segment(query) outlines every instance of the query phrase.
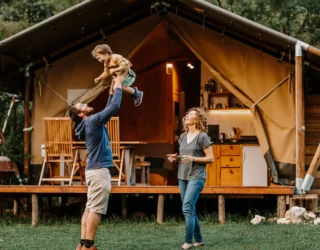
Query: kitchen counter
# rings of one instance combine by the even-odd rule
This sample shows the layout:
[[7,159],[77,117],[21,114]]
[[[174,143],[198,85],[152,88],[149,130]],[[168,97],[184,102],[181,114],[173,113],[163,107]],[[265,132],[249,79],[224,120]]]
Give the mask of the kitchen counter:
[[246,144],[255,145],[259,145],[259,144],[258,140],[240,140],[236,142],[234,142],[226,140],[227,141],[219,142],[212,142],[212,144],[219,145],[223,145],[228,144],[226,145],[232,144],[239,145]]

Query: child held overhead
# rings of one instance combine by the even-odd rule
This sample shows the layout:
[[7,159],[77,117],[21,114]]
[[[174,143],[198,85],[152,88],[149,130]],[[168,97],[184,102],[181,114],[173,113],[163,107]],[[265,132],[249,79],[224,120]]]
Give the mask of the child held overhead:
[[[135,72],[131,69],[132,65],[130,61],[122,56],[118,54],[114,54],[111,49],[107,44],[100,44],[102,45],[97,45],[91,53],[93,57],[99,61],[99,62],[104,64],[104,70],[102,74],[98,77],[93,80],[97,83],[103,80],[110,78],[110,81],[113,81],[111,76],[115,74],[120,75],[125,74],[126,76],[123,82],[123,91],[133,97],[134,105],[138,106],[141,104],[143,96],[143,92],[138,90],[137,87],[132,88],[131,85],[135,82],[136,76]],[[113,83],[110,84],[113,85]]]

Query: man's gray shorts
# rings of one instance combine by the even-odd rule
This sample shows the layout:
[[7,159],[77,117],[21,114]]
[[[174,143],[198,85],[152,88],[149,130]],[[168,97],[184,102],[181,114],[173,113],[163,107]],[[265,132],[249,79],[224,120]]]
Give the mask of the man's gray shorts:
[[102,214],[106,214],[107,210],[109,197],[111,189],[111,177],[110,172],[108,168],[100,168],[102,169],[88,170],[85,173],[86,180],[86,184],[88,187],[87,200],[86,207],[86,211],[91,212]]

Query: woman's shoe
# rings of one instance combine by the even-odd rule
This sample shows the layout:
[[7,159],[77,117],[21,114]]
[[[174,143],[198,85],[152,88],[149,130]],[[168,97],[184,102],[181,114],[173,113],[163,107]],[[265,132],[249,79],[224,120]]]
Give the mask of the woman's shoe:
[[191,249],[193,245],[192,244],[184,243],[181,248],[182,249]]
[[196,242],[192,245],[195,247],[205,246],[204,245],[204,243],[202,242],[200,243]]

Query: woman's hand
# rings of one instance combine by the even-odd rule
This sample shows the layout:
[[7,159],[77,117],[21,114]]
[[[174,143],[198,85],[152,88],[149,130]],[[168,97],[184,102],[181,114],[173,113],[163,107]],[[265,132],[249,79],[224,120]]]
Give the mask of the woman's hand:
[[186,163],[193,162],[194,161],[194,157],[189,155],[184,155],[181,157],[181,161],[182,163]]
[[171,163],[176,161],[179,157],[177,153],[173,154],[167,154],[168,159]]

